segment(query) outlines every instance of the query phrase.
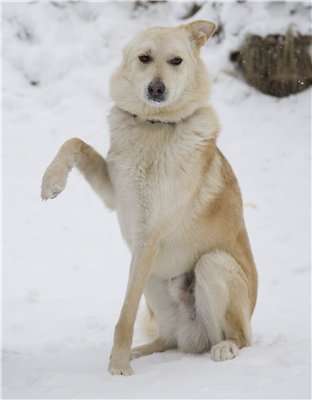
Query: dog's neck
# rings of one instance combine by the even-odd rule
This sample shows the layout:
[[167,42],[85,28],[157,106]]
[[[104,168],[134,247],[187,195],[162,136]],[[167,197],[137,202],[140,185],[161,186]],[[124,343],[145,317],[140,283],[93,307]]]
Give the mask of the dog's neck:
[[163,124],[172,125],[172,126],[176,125],[176,122],[164,121],[153,119],[144,119],[139,117],[135,114],[130,113],[126,111],[125,112],[127,113],[131,116],[136,119],[137,118],[145,122],[147,122],[151,124]]
[[138,121],[145,122],[151,124],[161,124],[171,126],[175,126],[181,122],[185,121],[191,117],[196,113],[197,109],[192,110],[192,113],[176,121],[172,121],[163,119],[151,118],[145,118],[136,114],[132,113],[131,112],[124,109],[119,106],[116,106],[119,110],[128,115],[134,119],[137,119]]

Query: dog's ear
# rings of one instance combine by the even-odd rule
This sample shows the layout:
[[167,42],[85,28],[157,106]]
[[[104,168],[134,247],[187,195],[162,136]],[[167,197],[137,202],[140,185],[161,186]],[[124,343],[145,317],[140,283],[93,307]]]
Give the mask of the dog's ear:
[[185,25],[183,25],[183,28],[187,30],[189,32],[191,39],[195,44],[198,48],[202,47],[213,34],[216,30],[216,24],[207,20],[198,20]]

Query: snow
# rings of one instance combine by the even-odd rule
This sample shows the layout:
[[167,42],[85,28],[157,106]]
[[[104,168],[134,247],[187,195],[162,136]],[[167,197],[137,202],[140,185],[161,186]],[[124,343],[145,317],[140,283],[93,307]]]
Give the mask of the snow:
[[[228,55],[249,31],[271,33],[292,23],[303,32],[310,32],[310,17],[301,2],[295,15],[288,14],[294,3],[218,4],[214,10],[208,3],[198,12],[197,18],[214,18],[224,24],[224,40],[218,44],[214,38],[203,52],[214,82],[212,98],[223,126],[219,144],[239,177],[245,205],[245,215],[259,274],[259,297],[253,320],[254,346],[242,350],[238,359],[221,363],[211,361],[208,354],[188,355],[172,351],[132,361],[136,374],[131,377],[113,377],[108,374],[107,367],[114,327],[124,294],[130,257],[121,237],[115,215],[105,209],[76,171],[72,173],[67,189],[59,198],[44,204],[40,199],[40,181],[45,168],[63,141],[73,136],[82,138],[104,154],[108,148],[107,115],[111,106],[108,91],[109,76],[119,61],[122,47],[134,33],[150,25],[171,25],[182,22],[178,19],[187,5],[178,2],[132,11],[133,4],[123,2],[89,3],[8,3],[3,5],[3,227],[3,391],[6,398],[308,398],[310,393],[310,270],[310,239],[309,220],[311,95],[309,91],[282,99],[263,95],[232,75]],[[134,341],[139,344],[146,340],[138,323]]]

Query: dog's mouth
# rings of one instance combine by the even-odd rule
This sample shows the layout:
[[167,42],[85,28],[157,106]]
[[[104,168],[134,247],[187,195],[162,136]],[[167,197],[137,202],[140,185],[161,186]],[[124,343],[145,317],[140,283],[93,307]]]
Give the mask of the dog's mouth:
[[156,107],[161,107],[167,105],[167,98],[165,97],[161,99],[157,99],[151,98],[147,96],[145,99],[146,103],[149,105]]
[[155,98],[147,94],[147,95],[144,96],[144,101],[148,106],[156,108],[161,108],[169,105],[168,97],[170,97],[166,94],[158,98]]
[[161,103],[166,101],[167,96],[165,94],[158,96],[153,96],[149,94],[147,96],[148,101],[157,103]]

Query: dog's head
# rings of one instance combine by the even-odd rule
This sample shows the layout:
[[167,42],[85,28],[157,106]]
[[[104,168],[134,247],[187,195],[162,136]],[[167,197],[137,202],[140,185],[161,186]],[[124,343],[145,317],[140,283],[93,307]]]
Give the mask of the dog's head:
[[111,79],[111,95],[116,104],[122,109],[145,118],[157,118],[161,120],[174,121],[188,116],[206,100],[209,86],[204,65],[200,57],[200,49],[215,31],[215,24],[208,21],[196,21],[189,24],[171,28],[150,28],[137,35],[124,50],[122,63]]

